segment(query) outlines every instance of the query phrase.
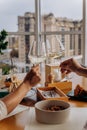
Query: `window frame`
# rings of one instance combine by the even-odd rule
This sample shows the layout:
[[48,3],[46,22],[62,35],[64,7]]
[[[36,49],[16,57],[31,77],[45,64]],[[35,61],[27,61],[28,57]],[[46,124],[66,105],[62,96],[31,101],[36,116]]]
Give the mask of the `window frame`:
[[35,32],[8,32],[8,35],[20,35],[18,36],[22,35],[20,36],[24,35],[22,36],[30,35],[28,36],[35,35],[36,35],[36,42],[38,43],[40,38],[42,37],[40,36],[44,36],[45,39],[47,37],[45,36],[52,35],[83,35],[83,44],[84,42],[82,50],[83,60],[84,65],[85,63],[86,55],[86,51],[84,51],[86,44],[85,32],[86,33],[85,29],[86,27],[85,28],[86,24],[85,25],[86,19],[85,21],[86,17],[86,12],[85,14],[86,10],[86,0],[82,0],[83,2],[83,30],[76,30],[78,31],[74,30],[68,31],[63,30],[59,31],[50,31],[52,32],[48,31],[43,31],[45,32],[41,31],[41,0],[35,0],[35,11],[36,23],[36,27]]

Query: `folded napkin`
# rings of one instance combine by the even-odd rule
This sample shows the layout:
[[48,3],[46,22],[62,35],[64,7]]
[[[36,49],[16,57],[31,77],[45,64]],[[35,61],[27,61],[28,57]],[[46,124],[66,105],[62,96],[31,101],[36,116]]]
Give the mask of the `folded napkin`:
[[13,111],[6,116],[6,118],[12,116],[21,112],[25,110],[29,109],[29,107],[22,105],[19,104]]

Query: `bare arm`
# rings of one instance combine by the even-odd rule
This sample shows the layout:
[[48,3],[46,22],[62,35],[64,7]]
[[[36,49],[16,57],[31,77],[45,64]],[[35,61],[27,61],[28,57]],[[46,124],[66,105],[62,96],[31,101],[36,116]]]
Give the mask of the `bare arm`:
[[71,58],[72,59],[69,59],[65,61],[60,64],[61,70],[62,73],[66,73],[67,74],[71,72],[75,72],[77,74],[81,76],[83,76],[87,77],[87,68],[84,67],[79,64],[75,59]]
[[28,91],[29,90],[24,83],[22,84],[13,92],[3,98],[2,99],[2,100],[5,104],[7,108],[7,111],[8,113],[12,111],[21,101]]
[[39,68],[37,65],[36,67],[35,67],[26,75],[22,84],[13,92],[3,98],[2,97],[2,101],[6,104],[7,110],[8,113],[12,111],[21,101],[26,94],[31,88],[32,87],[38,83],[40,81]]
[[87,68],[82,67],[79,69],[78,70],[77,74],[81,76],[87,77]]

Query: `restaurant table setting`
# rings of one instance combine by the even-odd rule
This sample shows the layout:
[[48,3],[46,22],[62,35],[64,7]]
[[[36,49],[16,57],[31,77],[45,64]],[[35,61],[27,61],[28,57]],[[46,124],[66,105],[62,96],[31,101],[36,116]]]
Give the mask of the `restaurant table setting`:
[[29,109],[29,107],[24,105],[19,104],[13,111],[9,113],[6,117],[7,119],[9,117],[17,114],[28,109]]
[[35,109],[36,108],[31,108],[30,107],[29,112],[28,115],[29,113],[29,118],[27,122],[27,124],[24,129],[25,130],[83,130],[87,129],[86,127],[85,129],[86,125],[85,127],[87,120],[87,108],[82,108],[78,107],[80,108],[71,108],[69,117],[67,121],[61,124],[49,124],[41,123],[36,120]]
[[[86,104],[86,102],[84,102],[84,100],[82,101],[79,100],[79,101],[76,101],[76,99],[71,99],[69,100],[69,98],[68,97],[70,97],[70,94],[71,94],[71,96],[76,96],[74,95],[74,90],[73,90],[73,94],[71,94],[71,92],[72,90],[69,93],[67,93],[68,97],[66,96],[65,95],[63,91],[63,97],[62,98],[64,97],[64,99],[66,99],[65,101],[67,102],[70,103],[70,106],[72,106],[70,107],[70,113],[68,118],[67,121],[64,122],[59,124],[56,123],[56,124],[53,124],[51,123],[51,124],[47,124],[47,123],[41,123],[40,122],[36,120],[36,113],[35,113],[35,108],[34,105],[35,105],[35,102],[38,102],[38,100],[37,100],[37,90],[39,90],[40,93],[39,93],[39,98],[40,98],[40,100],[45,100],[43,98],[44,97],[44,93],[47,99],[47,100],[50,100],[50,98],[48,96],[50,96],[53,99],[55,94],[56,94],[55,99],[57,98],[57,100],[61,100],[61,99],[59,95],[60,92],[61,92],[61,90],[59,90],[60,92],[57,91],[53,91],[57,89],[60,89],[58,87],[52,90],[52,87],[54,88],[54,87],[56,87],[56,86],[53,86],[50,88],[50,86],[49,86],[48,87],[46,86],[46,89],[45,86],[43,86],[40,84],[40,85],[36,86],[33,89],[31,89],[31,91],[27,93],[27,95],[24,97],[23,101],[21,103],[25,105],[19,105],[10,114],[8,114],[8,116],[6,116],[6,118],[14,117],[15,116],[16,117],[16,115],[21,115],[19,113],[22,113],[24,110],[27,114],[28,115],[28,118],[27,118],[27,123],[24,125],[24,128],[23,128],[24,130],[86,130],[87,129],[87,108],[85,106],[87,106]],[[0,90],[1,92],[4,92],[4,91],[7,92],[7,88],[3,88]],[[24,106],[27,105],[27,103],[29,104],[30,103],[30,104],[33,103],[33,107],[30,107],[31,105],[30,106],[28,105],[28,107],[27,106]],[[29,100],[34,98],[35,99],[35,102],[33,103],[33,100]],[[56,85],[56,83],[54,83],[52,85],[54,85],[55,84]],[[58,92],[58,93],[54,93],[54,92]],[[42,99],[41,99],[41,95],[42,95]],[[45,93],[45,90],[46,90],[46,93]],[[28,100],[25,99],[27,98]],[[75,87],[77,87],[74,85]],[[58,98],[56,96],[58,96]],[[72,102],[71,100],[73,100]],[[32,102],[30,103],[30,101]],[[54,118],[52,118],[54,120]],[[5,124],[5,121],[4,121]],[[60,86],[58,85],[58,86]],[[73,107],[73,106],[75,106]],[[80,106],[78,107],[78,106]],[[15,115],[13,116],[13,115]],[[18,118],[18,116],[17,117]],[[22,117],[22,118],[24,118]],[[6,121],[7,122],[7,120]],[[66,82],[65,82],[66,83]],[[67,83],[68,83],[68,82]],[[70,82],[69,82],[70,83]],[[51,89],[51,90],[50,89]],[[85,90],[85,89],[84,89]],[[52,90],[52,91],[51,90]],[[35,98],[36,98],[36,99]],[[67,99],[66,98],[67,98]],[[77,106],[77,107],[76,107]],[[24,116],[24,115],[23,115]],[[20,116],[19,116],[20,117]],[[46,118],[47,119],[47,118]],[[25,119],[24,119],[25,120]],[[4,127],[3,128],[4,128]]]

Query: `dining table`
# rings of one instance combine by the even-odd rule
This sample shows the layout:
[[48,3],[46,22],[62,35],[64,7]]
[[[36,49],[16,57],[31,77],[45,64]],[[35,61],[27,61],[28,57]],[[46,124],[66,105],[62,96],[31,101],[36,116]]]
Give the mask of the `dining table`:
[[[35,93],[36,95],[32,97],[32,96],[30,97],[28,96],[24,98],[23,99],[20,104],[21,111],[17,112],[16,110],[15,114],[10,115],[8,116],[4,119],[0,121],[0,130],[54,130],[52,129],[57,130],[77,130],[77,125],[79,130],[81,130],[79,129],[83,130],[83,127],[85,130],[84,126],[85,128],[85,124],[87,117],[86,119],[87,115],[87,103],[86,101],[74,100],[73,100],[69,98],[63,98],[63,100],[69,103],[70,103],[71,109],[72,110],[71,115],[72,115],[70,120],[66,123],[61,125],[59,124],[51,125],[53,124],[42,124],[36,121],[35,114],[35,107],[34,107],[36,102],[38,102],[37,97],[37,93]],[[72,82],[72,89],[74,89],[75,88],[77,84],[79,84],[85,89],[87,89],[87,79],[85,77],[79,76],[75,74],[74,73],[71,79],[70,79]],[[80,126],[80,122],[82,122],[81,124],[81,128]],[[75,129],[74,127],[75,124]],[[22,109],[23,107],[23,111]],[[76,115],[77,113],[77,117]]]

